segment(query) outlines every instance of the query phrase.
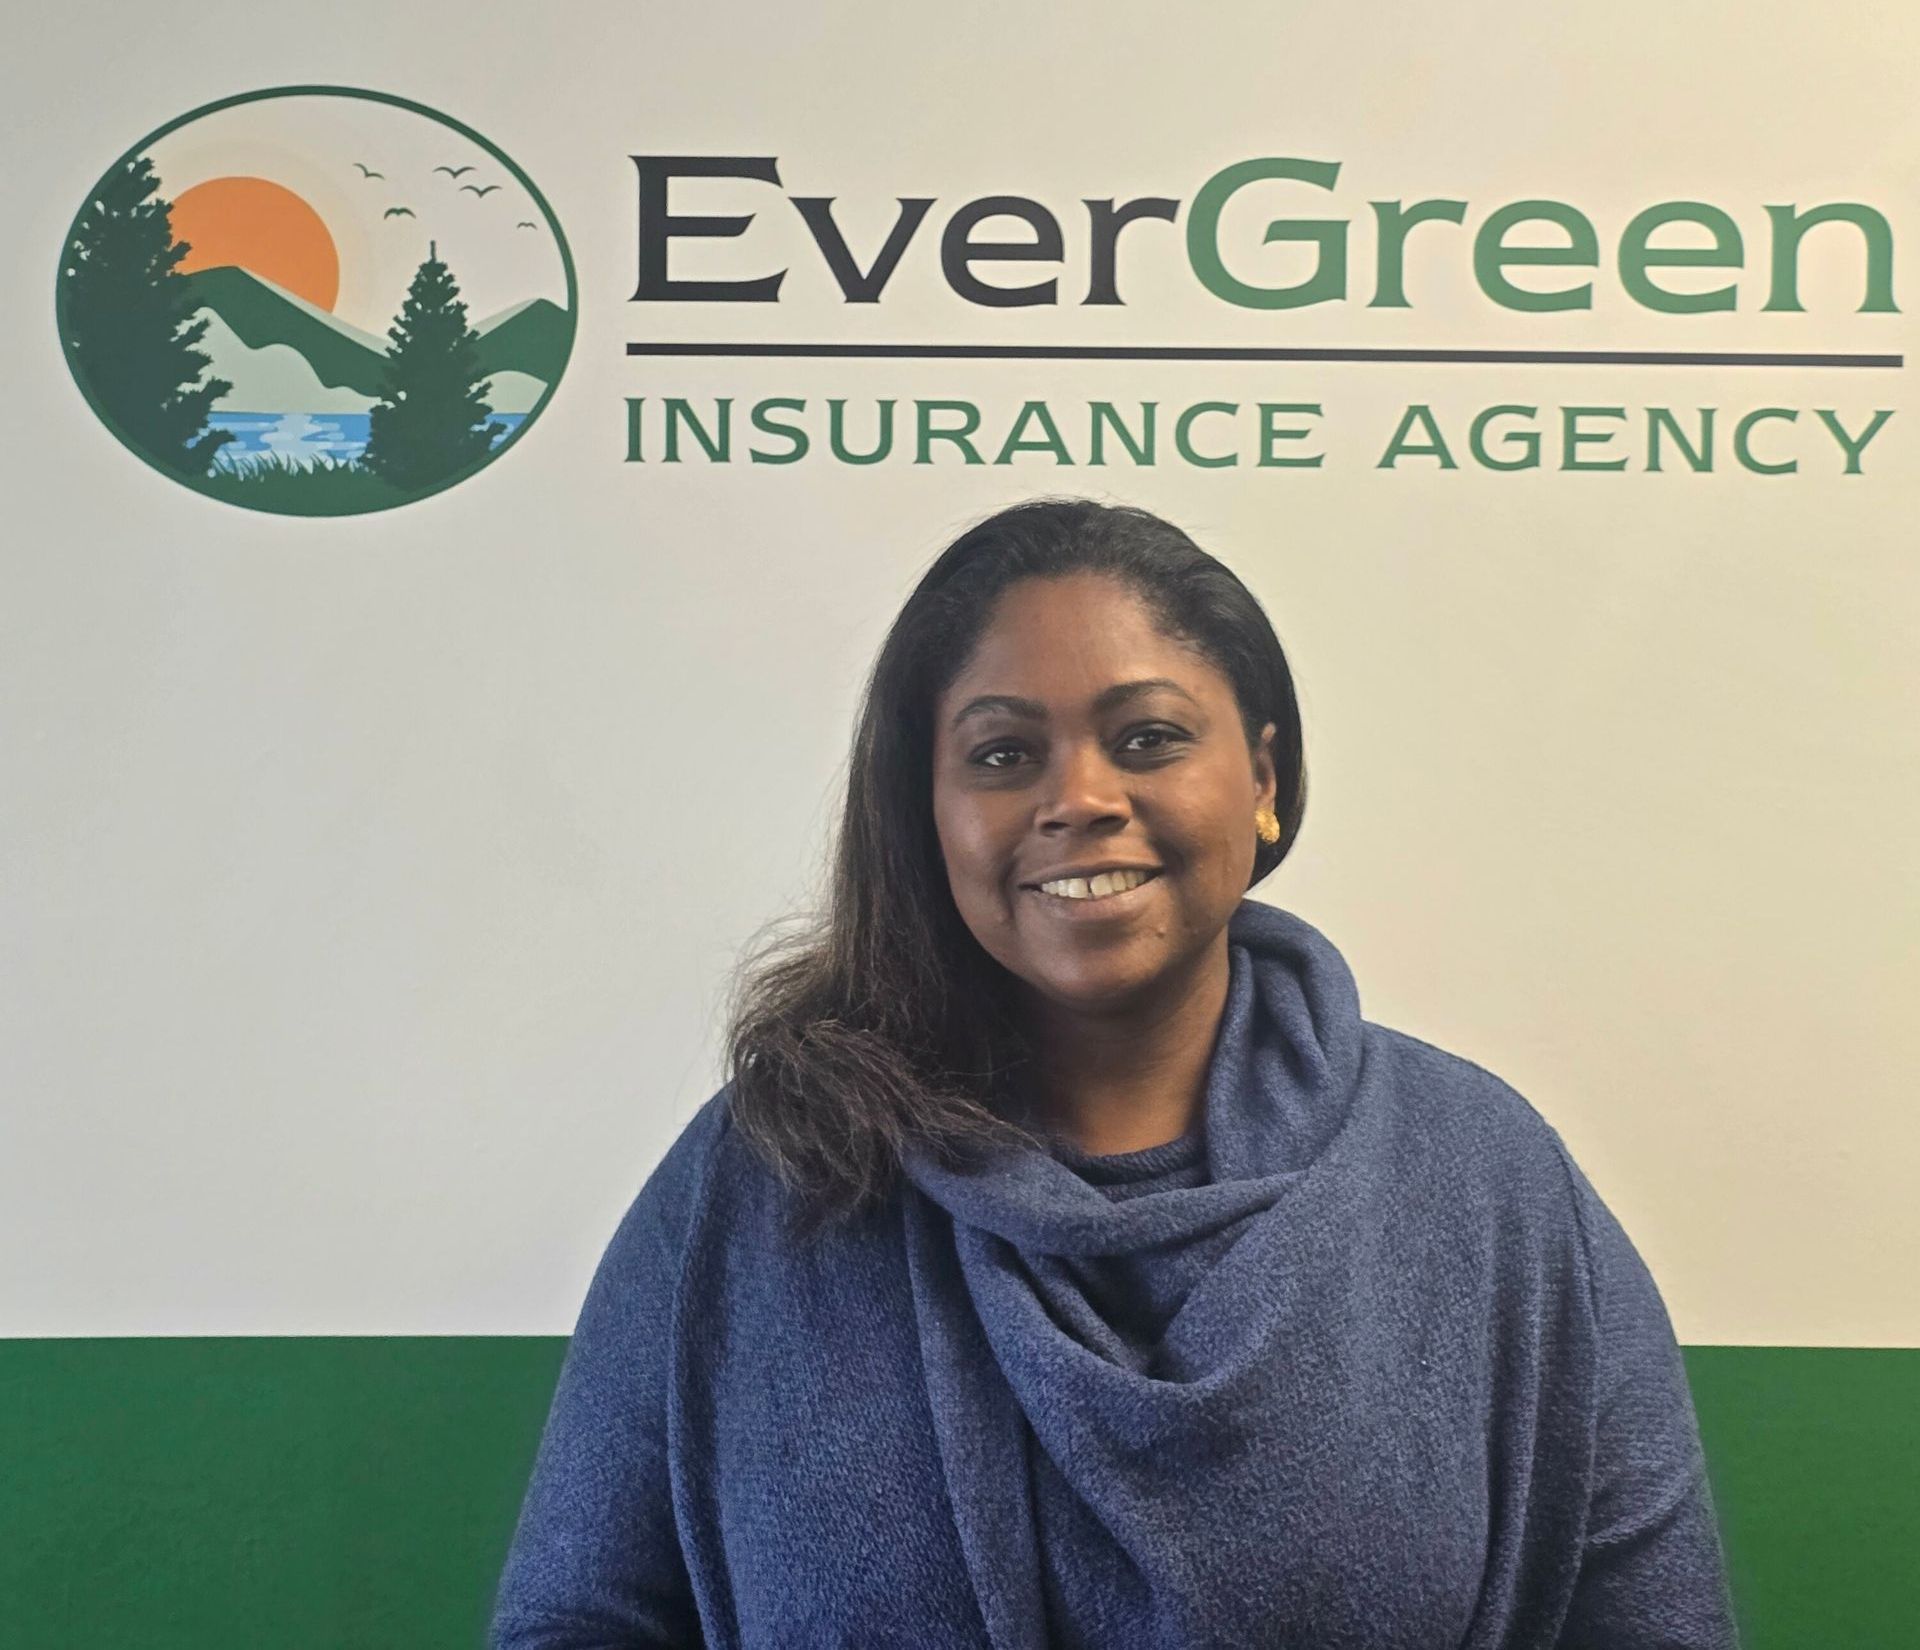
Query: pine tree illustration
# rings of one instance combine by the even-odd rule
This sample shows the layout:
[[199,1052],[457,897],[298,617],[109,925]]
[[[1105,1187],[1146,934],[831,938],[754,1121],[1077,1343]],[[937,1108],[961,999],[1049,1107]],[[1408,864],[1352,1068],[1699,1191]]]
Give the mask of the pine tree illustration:
[[437,243],[430,242],[429,258],[418,267],[401,312],[390,330],[384,395],[370,408],[368,444],[362,460],[366,467],[399,487],[415,488],[435,485],[485,453],[507,426],[486,422],[493,411],[484,398],[492,386],[491,378],[479,382],[478,334],[466,325],[467,310],[448,266],[437,258]]
[[158,465],[185,475],[206,475],[219,448],[234,437],[230,431],[206,430],[210,406],[234,386],[218,377],[197,383],[212,357],[195,347],[210,325],[206,316],[187,324],[195,308],[190,278],[175,268],[191,246],[173,241],[170,201],[152,197],[160,186],[149,156],[141,155],[117,167],[88,202],[59,272],[61,326],[74,371],[123,438]]

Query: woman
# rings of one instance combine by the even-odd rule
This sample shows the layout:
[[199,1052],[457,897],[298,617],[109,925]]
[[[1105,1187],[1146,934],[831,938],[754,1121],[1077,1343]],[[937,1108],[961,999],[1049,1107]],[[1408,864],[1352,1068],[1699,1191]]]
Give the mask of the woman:
[[1490,1072],[1362,1017],[1353,979],[1333,944],[1300,918],[1244,896],[1287,855],[1306,797],[1299,717],[1287,661],[1258,602],[1226,568],[1153,515],[1071,499],[1010,508],[964,533],[921,578],[881,648],[858,726],[829,909],[818,936],[772,948],[735,999],[726,1085],[671,1146],[611,1239],[570,1344],[495,1607],[496,1650],[622,1645],[1257,1647],[1722,1647],[1735,1642],[1712,1503],[1682,1363],[1659,1293],[1628,1239],[1538,1112]]

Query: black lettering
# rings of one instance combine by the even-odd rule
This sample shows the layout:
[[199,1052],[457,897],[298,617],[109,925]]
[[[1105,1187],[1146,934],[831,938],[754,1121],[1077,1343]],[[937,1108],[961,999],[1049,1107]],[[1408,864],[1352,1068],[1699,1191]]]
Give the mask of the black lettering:
[[699,301],[776,302],[785,271],[761,278],[737,280],[674,280],[667,275],[667,244],[673,236],[735,237],[745,232],[753,216],[674,216],[667,211],[668,184],[674,177],[734,177],[754,179],[780,185],[775,157],[630,156],[637,168],[639,221],[638,282],[632,301]]
[[832,197],[794,197],[792,203],[808,225],[848,303],[877,303],[917,228],[934,202],[931,198],[898,198],[899,215],[869,270],[860,271],[832,215]]
[[[944,232],[941,253],[943,273],[955,292],[973,303],[994,307],[1018,307],[1057,303],[1057,279],[1052,279],[1019,287],[1000,287],[987,284],[973,274],[969,265],[977,260],[1058,261],[1064,256],[1063,235],[1058,221],[1040,203],[1018,196],[993,196],[972,201],[957,211]],[[972,242],[971,231],[983,220],[1000,214],[1022,218],[1035,232],[1034,242]]]
[[1116,285],[1117,242],[1120,233],[1129,223],[1143,219],[1158,219],[1171,223],[1176,220],[1180,202],[1174,199],[1151,197],[1131,200],[1117,206],[1112,199],[1088,199],[1083,202],[1089,210],[1092,236],[1092,268],[1086,304],[1122,304]]

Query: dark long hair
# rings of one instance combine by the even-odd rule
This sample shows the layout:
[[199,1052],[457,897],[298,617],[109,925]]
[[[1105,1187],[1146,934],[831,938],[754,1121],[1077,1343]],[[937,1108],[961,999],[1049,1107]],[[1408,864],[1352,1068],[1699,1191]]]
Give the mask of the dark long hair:
[[1234,690],[1251,754],[1267,721],[1273,722],[1279,840],[1257,844],[1251,887],[1282,862],[1298,834],[1307,795],[1300,720],[1291,671],[1267,615],[1239,578],[1177,528],[1143,509],[1045,497],[1008,508],[974,525],[942,552],[918,582],[887,634],[867,681],[852,748],[826,906],[802,933],[774,937],[745,956],[733,981],[724,1050],[735,1127],[799,1199],[794,1229],[804,1235],[884,1200],[894,1189],[901,1147],[912,1139],[946,1160],[1033,1135],[1007,1112],[1003,1079],[1030,1056],[1017,1022],[1011,975],[975,941],[953,902],[932,811],[934,706],[968,661],[1001,593],[1016,580],[1093,571],[1120,580],[1146,603],[1165,633],[1190,645],[1224,674]]

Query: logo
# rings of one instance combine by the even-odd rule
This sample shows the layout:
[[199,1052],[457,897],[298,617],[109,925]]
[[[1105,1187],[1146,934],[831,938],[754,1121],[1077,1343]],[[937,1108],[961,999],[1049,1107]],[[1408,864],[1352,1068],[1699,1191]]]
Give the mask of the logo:
[[236,96],[194,110],[140,140],[107,170],[83,202],[61,250],[55,314],[67,363],[81,392],[113,435],[154,468],[209,498],[280,515],[329,516],[377,512],[433,495],[475,474],[523,438],[553,394],[570,355],[578,315],[575,270],[559,223],[529,177],[495,145],[450,117],[396,96],[342,87],[283,87]]

